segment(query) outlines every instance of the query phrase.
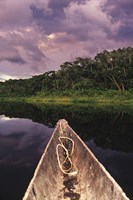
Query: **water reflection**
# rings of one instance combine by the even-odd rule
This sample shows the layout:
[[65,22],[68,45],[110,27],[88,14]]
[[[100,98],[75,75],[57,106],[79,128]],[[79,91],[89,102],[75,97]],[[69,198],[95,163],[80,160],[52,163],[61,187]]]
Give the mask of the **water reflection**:
[[95,144],[93,140],[90,140],[86,142],[87,145],[95,155],[98,160],[104,165],[107,170],[115,179],[123,189],[130,198],[131,199],[133,199],[133,192],[132,188],[133,182],[133,153],[127,153],[119,151],[108,149],[103,149]]
[[[2,176],[2,183],[0,183],[0,188],[2,188],[4,183],[6,189],[0,189],[0,200],[20,200],[30,179],[32,178],[33,172],[45,146],[49,139],[57,121],[62,118],[64,118],[68,121],[70,125],[80,136],[86,143],[111,174],[119,183],[130,198],[133,199],[132,184],[133,186],[133,174],[132,170],[133,166],[133,136],[132,132],[133,128],[133,110],[125,107],[120,108],[108,107],[100,107],[98,108],[87,105],[62,105],[64,106],[56,105],[45,105],[13,104],[9,104],[0,104],[0,179]],[[15,183],[19,185],[16,190],[13,188],[16,188]],[[10,195],[9,197],[7,194],[7,190]],[[9,182],[14,179],[13,183]]]
[[[40,154],[46,145],[52,133],[53,129],[38,123],[33,123],[32,120],[25,119],[11,118],[6,117],[3,115],[1,116],[0,117],[0,164],[6,162],[16,164],[23,164],[28,165],[32,164],[35,160],[35,156],[36,154]],[[28,160],[28,164],[27,162],[26,160]]]
[[8,199],[13,200],[17,200],[21,199],[27,186],[29,181],[33,174],[33,172],[46,145],[53,131],[53,129],[38,123],[33,123],[32,120],[26,119],[11,118],[1,115],[0,118],[0,181],[0,200],[6,200]]
[[98,108],[90,106],[78,105],[75,106],[71,105],[70,106],[64,105],[63,106],[57,105],[33,105],[14,103],[16,104],[0,104],[0,115],[4,114],[8,117],[15,117],[32,119],[34,122],[38,122],[43,124],[49,127],[54,127],[57,121],[62,118],[66,119],[76,132],[78,132],[82,139],[85,140],[92,138],[98,146],[100,146],[105,149],[108,148],[120,151],[129,152],[133,152],[133,136],[132,132],[133,128],[133,109],[131,108],[129,109],[125,107],[120,108],[102,107],[104,106]]

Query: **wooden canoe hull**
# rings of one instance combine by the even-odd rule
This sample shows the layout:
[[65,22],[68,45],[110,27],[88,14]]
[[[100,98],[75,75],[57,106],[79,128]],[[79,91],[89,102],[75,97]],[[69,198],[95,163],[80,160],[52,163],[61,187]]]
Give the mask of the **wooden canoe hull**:
[[[36,169],[34,175],[24,196],[22,200],[83,200],[128,200],[125,194],[117,183],[105,169],[101,163],[97,160],[93,154],[83,142],[79,137],[71,128],[65,120],[60,120],[57,125],[53,134],[46,148]],[[73,170],[77,170],[79,172],[74,175],[68,175],[62,172],[59,166],[59,163],[57,157],[57,153],[56,149],[59,142],[59,138],[62,134],[63,131],[63,137],[70,137],[74,142],[74,148],[73,155],[71,155],[71,160],[73,164]]]

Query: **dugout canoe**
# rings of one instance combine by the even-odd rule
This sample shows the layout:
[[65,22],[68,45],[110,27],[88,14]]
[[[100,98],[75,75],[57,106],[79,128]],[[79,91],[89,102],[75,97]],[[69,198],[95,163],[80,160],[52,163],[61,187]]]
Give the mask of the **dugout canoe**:
[[127,200],[129,199],[117,183],[106,170],[100,162],[96,158],[90,150],[68,124],[66,120],[63,119],[58,122],[51,138],[44,152],[36,169],[33,177],[23,198],[23,200]]

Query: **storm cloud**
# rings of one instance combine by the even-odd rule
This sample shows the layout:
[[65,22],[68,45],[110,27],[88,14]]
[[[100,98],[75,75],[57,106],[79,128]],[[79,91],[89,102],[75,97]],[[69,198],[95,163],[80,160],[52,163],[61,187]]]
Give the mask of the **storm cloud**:
[[17,0],[1,0],[0,5],[0,71],[1,80],[5,77],[14,77],[21,78],[28,77],[45,72],[46,71],[59,69],[60,64],[66,61],[70,61],[78,57],[91,57],[95,56],[97,52],[104,50],[110,50],[129,46],[133,46],[133,13],[132,15],[133,4],[133,0],[122,0],[124,1],[116,0],[68,0],[25,0],[21,3]]

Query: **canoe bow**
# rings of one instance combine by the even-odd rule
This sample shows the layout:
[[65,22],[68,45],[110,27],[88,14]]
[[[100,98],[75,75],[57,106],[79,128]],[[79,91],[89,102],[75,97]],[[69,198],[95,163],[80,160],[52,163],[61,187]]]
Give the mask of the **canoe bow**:
[[106,170],[102,164],[98,161],[94,155],[90,150],[80,138],[72,129],[68,124],[67,120],[61,119],[63,120],[59,120],[48,144],[42,156],[36,169],[33,177],[23,198],[23,200],[130,200],[126,195],[121,188],[113,178]]

